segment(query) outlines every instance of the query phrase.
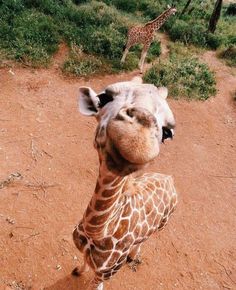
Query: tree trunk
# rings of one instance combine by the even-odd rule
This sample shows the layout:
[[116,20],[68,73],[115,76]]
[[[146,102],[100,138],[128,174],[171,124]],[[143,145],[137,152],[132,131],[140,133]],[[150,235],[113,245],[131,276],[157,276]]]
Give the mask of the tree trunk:
[[188,0],[186,4],[181,13],[182,16],[186,11],[192,1],[193,0]]
[[214,33],[215,32],[217,23],[220,17],[221,11],[223,0],[217,0],[215,4],[215,6],[209,22],[208,31],[212,33]]

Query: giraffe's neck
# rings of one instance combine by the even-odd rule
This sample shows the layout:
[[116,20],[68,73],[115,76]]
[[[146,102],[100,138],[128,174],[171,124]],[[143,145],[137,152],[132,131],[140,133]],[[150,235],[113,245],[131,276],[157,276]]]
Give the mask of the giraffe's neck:
[[123,193],[126,183],[130,176],[119,176],[111,172],[102,164],[100,164],[99,174],[96,186],[94,193],[86,210],[84,215],[83,220],[84,229],[88,236],[94,240],[99,240],[104,238],[108,235],[109,229],[109,225],[117,218],[124,197]]
[[152,21],[150,21],[150,22],[146,24],[151,27],[155,30],[158,30],[166,21],[169,17],[170,15],[171,17],[172,11],[170,7],[169,9],[163,12],[162,14]]

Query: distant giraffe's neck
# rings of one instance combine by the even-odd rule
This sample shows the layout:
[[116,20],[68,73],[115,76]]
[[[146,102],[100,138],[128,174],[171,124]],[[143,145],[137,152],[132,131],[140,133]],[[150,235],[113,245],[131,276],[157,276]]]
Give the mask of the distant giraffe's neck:
[[83,218],[84,228],[85,231],[92,239],[97,240],[101,239],[107,236],[109,230],[108,228],[109,224],[119,213],[120,206],[119,205],[122,201],[123,196],[122,193],[125,185],[129,176],[120,176],[116,175],[111,172],[102,164],[100,164],[99,174],[96,186],[95,191],[86,210]]
[[162,14],[152,21],[151,20],[148,24],[147,22],[148,27],[150,25],[153,29],[158,30],[166,21],[169,17],[170,15],[171,17],[172,11],[170,7],[169,9],[163,12]]

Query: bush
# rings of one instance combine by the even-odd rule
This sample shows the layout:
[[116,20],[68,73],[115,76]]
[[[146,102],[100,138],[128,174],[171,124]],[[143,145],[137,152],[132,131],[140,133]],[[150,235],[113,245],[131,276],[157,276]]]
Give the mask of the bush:
[[222,45],[224,41],[222,36],[218,34],[219,35],[215,34],[210,33],[206,34],[206,42],[209,48],[210,46],[210,48],[215,50]]
[[215,86],[215,81],[213,73],[209,69],[206,65],[199,62],[198,59],[189,57],[182,57],[172,56],[169,60],[165,60],[165,61],[157,65],[155,65],[145,74],[144,79],[147,82],[152,83],[157,86],[167,86],[170,92],[170,95],[175,98],[182,97],[190,100],[191,99],[205,100],[211,96],[214,95],[216,91]]
[[[88,29],[86,29],[86,34],[85,32],[84,36],[80,36],[82,41],[84,50],[87,52],[91,53],[95,53],[101,56],[106,56],[106,58],[111,59],[120,59],[122,55],[122,47],[124,46],[125,40],[124,36],[121,34],[116,30],[111,28],[111,27],[104,28],[100,28],[96,29],[91,27]],[[92,39],[93,41],[90,40]]]
[[76,75],[77,76],[85,76],[95,74],[102,71],[101,70],[101,69],[103,65],[102,60],[96,57],[89,55],[84,54],[77,46],[73,45],[69,57],[64,63],[62,70],[67,73]]
[[126,35],[130,20],[117,11],[114,7],[108,6],[104,3],[96,1],[88,1],[88,3],[81,4],[77,6],[70,1],[66,0],[4,0],[0,2],[0,48],[4,49],[15,59],[36,65],[43,65],[48,64],[51,56],[57,49],[60,40],[65,40],[69,46],[73,43],[83,47],[83,51],[100,56],[104,57],[110,60],[120,59],[122,54],[122,49],[125,43]]
[[119,59],[111,61],[112,67],[113,68],[112,71],[115,72],[119,72],[120,70],[131,71],[138,68],[138,66],[139,58],[138,58],[136,53],[135,52],[131,52],[127,55],[125,63],[121,63]]
[[100,2],[93,1],[89,4],[84,4],[79,6],[77,10],[74,11],[74,14],[70,14],[70,20],[73,22],[66,25],[70,28],[65,30],[64,34],[67,41],[69,40],[69,44],[75,41],[77,45],[81,45],[86,53],[90,53],[99,55],[108,59],[120,59],[122,54],[122,49],[125,43],[128,24],[129,23],[125,17],[119,14],[117,10],[112,7],[110,7],[105,4]]
[[230,3],[226,11],[226,15],[228,15],[232,16],[236,15],[236,3]]
[[234,45],[230,45],[229,47],[224,49],[220,51],[219,56],[221,58],[225,59],[227,63],[228,64],[232,66],[236,66],[236,46]]
[[154,41],[151,45],[148,51],[146,60],[148,61],[146,62],[151,62],[155,60],[157,60],[155,59],[161,55],[161,43],[158,41]]
[[175,24],[172,27],[169,32],[170,36],[170,38],[174,41],[178,40],[186,44],[193,44],[201,46],[205,46],[206,42],[206,29],[203,25],[199,24],[189,24],[182,20],[177,20]]
[[[106,0],[102,2],[104,2],[108,5],[114,5],[117,9],[130,13],[132,13],[136,15],[142,15],[146,17],[150,20],[156,17],[160,14],[167,8],[167,4],[163,1],[147,0],[138,0],[140,1],[134,0],[125,1],[127,0]],[[162,2],[164,3],[159,3]]]
[[127,12],[132,13],[136,12],[138,9],[138,1],[134,0],[128,0],[130,1],[124,0],[115,0],[111,1],[103,1],[106,2],[108,5],[109,3],[107,2],[113,2],[111,3],[119,9]]
[[2,39],[0,46],[8,51],[15,59],[35,65],[41,64],[46,65],[51,55],[57,50],[59,42],[59,37],[56,26],[51,18],[39,12],[32,10],[27,10],[21,13],[13,19],[12,23],[12,27],[3,24],[0,34],[0,38]]
[[159,57],[161,54],[161,45],[160,41],[156,41],[152,43],[149,49],[149,51],[150,55],[157,57]]

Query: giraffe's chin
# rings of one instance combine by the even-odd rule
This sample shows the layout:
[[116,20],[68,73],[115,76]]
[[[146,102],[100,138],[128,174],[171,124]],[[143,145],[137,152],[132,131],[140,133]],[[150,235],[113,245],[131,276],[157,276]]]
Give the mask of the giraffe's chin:
[[145,163],[144,165],[132,163],[127,160],[121,156],[117,150],[113,147],[113,151],[109,153],[108,152],[106,153],[105,162],[107,169],[110,171],[114,174],[121,176],[125,176],[144,168],[146,165]]

